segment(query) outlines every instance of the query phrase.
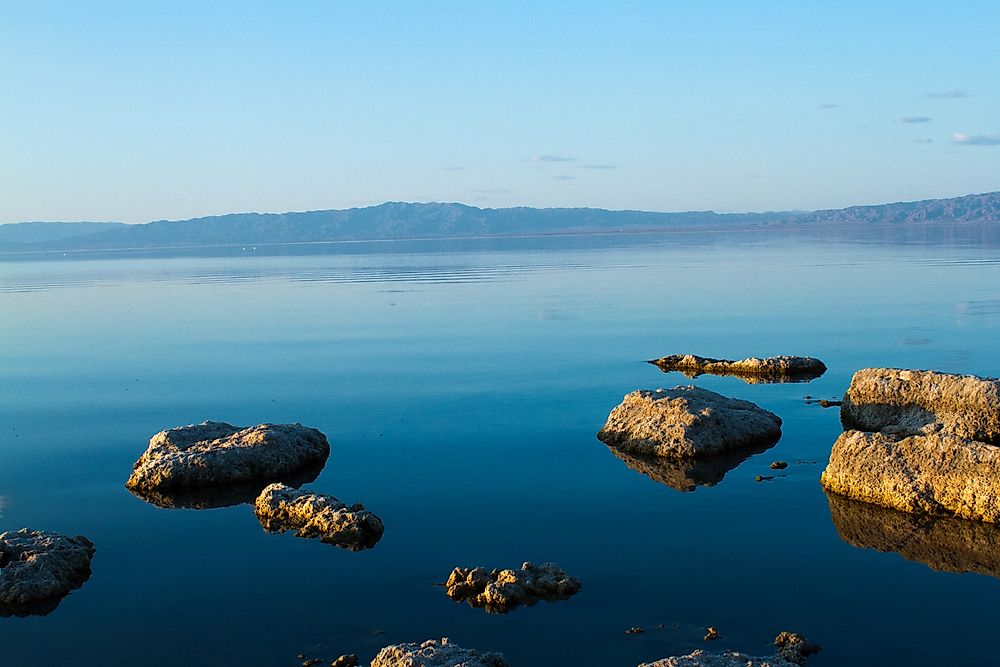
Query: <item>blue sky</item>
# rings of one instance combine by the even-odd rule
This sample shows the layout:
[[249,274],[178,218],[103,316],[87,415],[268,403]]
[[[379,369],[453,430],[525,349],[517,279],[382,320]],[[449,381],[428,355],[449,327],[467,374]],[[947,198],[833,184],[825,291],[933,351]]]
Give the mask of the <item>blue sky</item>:
[[281,211],[352,207],[388,201],[458,201],[481,206],[593,206],[618,209],[734,211],[825,208],[1000,190],[1000,3],[992,2],[404,2],[54,2],[5,0],[0,8],[0,220],[115,220],[134,222],[242,211]]

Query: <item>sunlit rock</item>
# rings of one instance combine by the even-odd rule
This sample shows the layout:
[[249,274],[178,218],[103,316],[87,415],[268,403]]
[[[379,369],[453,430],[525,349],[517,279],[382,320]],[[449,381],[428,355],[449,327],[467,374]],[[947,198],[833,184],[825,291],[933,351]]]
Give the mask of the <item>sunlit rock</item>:
[[445,584],[447,595],[455,601],[467,600],[471,606],[484,609],[490,613],[505,613],[521,605],[533,605],[542,600],[550,602],[567,599],[579,591],[582,586],[578,580],[569,576],[557,564],[547,563],[538,566],[526,561],[519,570],[507,569],[464,568],[455,567]]
[[925,435],[942,432],[966,439],[1000,445],[1000,380],[927,371],[878,368],[857,370],[843,399],[841,415],[845,428],[905,435]]
[[466,649],[452,643],[445,637],[440,640],[429,640],[420,644],[408,643],[386,646],[379,652],[371,663],[371,667],[509,667],[500,653],[480,653],[476,650]]
[[613,447],[607,447],[613,454],[624,462],[627,467],[661,484],[682,492],[694,491],[698,486],[713,486],[721,482],[727,473],[735,469],[753,455],[765,451],[774,445],[773,441],[764,445],[719,455],[694,458],[672,458],[629,453]]
[[255,502],[255,512],[262,526],[269,532],[281,532],[292,529],[298,537],[313,538],[354,551],[373,547],[382,537],[384,530],[382,521],[360,503],[348,506],[331,495],[302,491],[280,483],[274,483],[264,488]]
[[738,377],[751,384],[759,383],[807,382],[822,375],[827,369],[821,360],[809,357],[781,356],[766,358],[751,357],[741,360],[716,359],[686,354],[684,355],[672,355],[649,361],[665,372],[678,371],[690,378],[695,378],[703,374]]
[[828,494],[829,507],[833,523],[841,539],[855,547],[899,554],[909,560],[921,563],[937,571],[959,573],[975,573],[1000,578],[1000,526],[992,524],[940,516],[916,515],[853,500],[834,494]]
[[84,536],[69,537],[54,533],[24,529],[0,533],[0,616],[44,615],[52,611],[69,592],[83,585],[91,575],[91,561],[95,551],[94,545]]
[[613,409],[597,437],[607,444],[620,450],[636,454],[681,458],[712,456],[757,447],[776,442],[781,436],[781,419],[776,415],[748,401],[730,398],[693,386],[680,386],[672,389],[640,390],[626,394],[622,403]]
[[165,430],[153,436],[147,449],[135,464],[126,486],[131,489],[148,490],[181,487],[191,487],[246,483],[254,481],[273,481],[301,470],[323,465],[331,452],[327,438],[320,431],[297,424],[266,424],[245,428],[219,422],[205,422],[201,424]]

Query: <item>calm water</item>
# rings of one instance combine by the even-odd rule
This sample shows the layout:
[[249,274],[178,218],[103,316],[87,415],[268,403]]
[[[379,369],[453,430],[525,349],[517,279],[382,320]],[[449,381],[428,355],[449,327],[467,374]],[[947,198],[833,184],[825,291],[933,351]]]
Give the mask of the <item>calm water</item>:
[[[991,664],[996,657],[1000,560],[1000,537],[989,527],[951,529],[830,504],[817,481],[840,428],[837,411],[805,404],[803,397],[838,398],[856,368],[888,365],[1000,376],[1000,251],[986,236],[822,239],[810,234],[748,233],[444,245],[233,249],[227,257],[118,258],[0,261],[0,529],[30,527],[88,536],[97,546],[92,578],[46,617],[0,618],[4,665],[297,665],[296,654],[330,658],[352,651],[369,661],[381,645],[445,636],[465,646],[502,651],[512,665],[631,665],[701,647],[705,626],[716,625],[722,637],[708,647],[763,654],[779,629],[800,631],[825,647],[811,665]],[[334,450],[324,472],[308,487],[369,506],[387,525],[376,548],[354,554],[319,542],[263,533],[249,505],[207,510],[161,510],[131,495],[122,485],[151,435],[161,429],[209,419],[241,424],[298,421],[326,432]],[[690,383],[684,376],[663,373],[643,360],[681,352],[730,357],[799,354],[823,358],[831,370],[809,384],[748,385],[737,379],[702,376],[695,384],[756,402],[784,418],[783,438],[773,449],[749,458],[717,484],[682,493],[628,467],[593,436],[627,391]],[[584,583],[577,597],[495,615],[450,601],[438,585],[455,565],[517,566],[524,560],[557,562]],[[776,458],[793,462],[782,478],[756,483]],[[936,572],[929,563],[972,573]]]

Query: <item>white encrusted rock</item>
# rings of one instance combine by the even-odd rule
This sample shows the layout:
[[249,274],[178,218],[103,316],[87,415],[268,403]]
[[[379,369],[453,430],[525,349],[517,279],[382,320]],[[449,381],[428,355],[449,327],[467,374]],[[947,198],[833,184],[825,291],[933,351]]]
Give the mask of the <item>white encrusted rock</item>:
[[683,458],[717,455],[777,441],[781,434],[781,419],[776,415],[748,401],[730,398],[693,386],[680,386],[672,389],[640,390],[627,394],[620,405],[613,409],[597,437],[612,447],[639,454]]
[[326,436],[320,431],[297,424],[264,424],[243,428],[220,422],[205,422],[201,424],[170,429],[153,435],[147,449],[135,464],[134,469],[126,484],[129,489],[146,490],[175,487],[237,484],[258,480],[273,481],[311,466],[322,466],[329,456],[330,448]]
[[721,653],[713,653],[702,650],[696,650],[689,654],[665,658],[649,663],[642,663],[638,667],[796,667],[795,664],[776,656],[770,657],[753,657],[734,651],[729,651]]
[[270,532],[281,532],[293,529],[298,537],[314,538],[355,551],[373,547],[383,535],[384,527],[379,517],[367,510],[359,503],[349,506],[330,495],[303,491],[278,482],[264,488],[255,501],[255,512],[262,526]]
[[94,545],[84,536],[70,537],[50,532],[37,531],[24,528],[19,530],[0,533],[0,615],[24,615],[34,613],[48,613],[72,590],[80,587],[91,575],[91,561],[95,551]]
[[445,637],[440,640],[429,640],[420,644],[406,643],[384,647],[371,662],[371,667],[509,667],[500,653],[480,653],[474,650],[466,649],[452,643]]

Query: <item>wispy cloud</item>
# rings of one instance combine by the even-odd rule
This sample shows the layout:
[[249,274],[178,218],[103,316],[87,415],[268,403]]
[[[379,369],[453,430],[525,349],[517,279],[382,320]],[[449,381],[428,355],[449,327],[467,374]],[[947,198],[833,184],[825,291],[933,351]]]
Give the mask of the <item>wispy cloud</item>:
[[913,138],[912,141],[913,143],[922,144],[930,144],[934,142],[934,140],[930,138]]
[[528,161],[537,162],[574,162],[578,160],[575,158],[553,155],[536,155],[528,159]]
[[444,168],[447,171],[461,171],[466,169],[466,167],[461,165],[458,165],[454,166],[448,166]]
[[840,107],[840,105],[835,103],[826,103],[818,105],[820,106],[817,108],[826,110],[827,109],[835,109]]
[[989,146],[1000,145],[1000,134],[993,133],[974,135],[969,135],[962,133],[954,133],[951,138],[951,143],[958,145],[977,146]]
[[930,92],[925,94],[924,97],[935,99],[956,99],[969,97],[969,93],[965,90],[956,89],[952,90],[939,92]]
[[563,174],[555,177],[555,180],[563,181],[567,181],[576,180],[575,176]]
[[579,167],[583,169],[596,170],[613,170],[618,168],[617,166],[609,164],[584,164]]
[[909,124],[926,123],[932,120],[930,117],[922,116],[904,116],[900,117],[897,117],[893,119],[895,123],[905,124]]

